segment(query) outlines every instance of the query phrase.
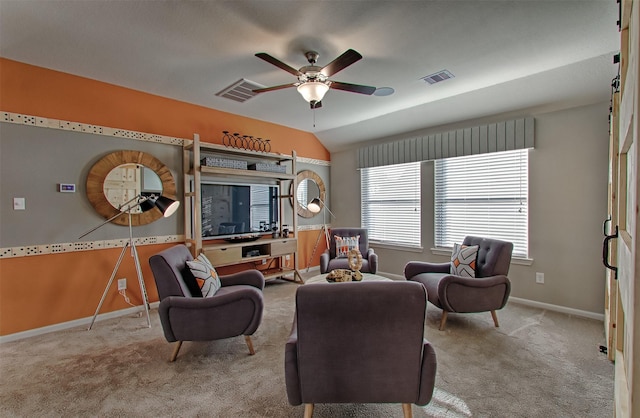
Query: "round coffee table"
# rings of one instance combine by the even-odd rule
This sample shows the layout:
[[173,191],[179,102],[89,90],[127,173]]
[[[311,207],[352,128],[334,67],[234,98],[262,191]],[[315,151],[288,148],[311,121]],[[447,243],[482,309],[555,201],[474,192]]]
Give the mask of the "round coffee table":
[[[323,274],[317,275],[306,280],[304,284],[317,284],[322,283],[331,284],[326,279],[327,273]],[[369,273],[362,273],[363,278],[362,281],[390,281],[393,280],[383,276]]]

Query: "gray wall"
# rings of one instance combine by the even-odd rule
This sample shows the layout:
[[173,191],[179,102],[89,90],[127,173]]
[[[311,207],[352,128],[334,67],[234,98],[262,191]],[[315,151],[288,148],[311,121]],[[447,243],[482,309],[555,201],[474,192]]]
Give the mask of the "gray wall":
[[[90,204],[86,196],[86,176],[91,167],[106,154],[121,149],[145,151],[155,156],[171,170],[177,185],[177,195],[182,196],[182,148],[177,146],[78,132],[0,122],[0,248],[19,246],[77,242],[80,235],[104,221]],[[175,216],[161,219],[148,225],[135,227],[133,234],[137,237],[173,235],[184,234],[183,210],[179,210]],[[110,223],[83,238],[83,241],[118,239],[128,236],[128,228]],[[61,193],[56,190],[59,183],[75,183],[77,189],[76,193]],[[26,199],[26,211],[13,211],[13,197],[22,197]]]
[[[602,314],[604,309],[605,272],[601,262],[602,246],[602,223],[607,215],[608,146],[608,102],[594,105],[545,113],[529,114],[535,117],[535,149],[530,151],[529,232],[529,256],[534,260],[532,266],[511,265],[512,296],[555,305]],[[360,226],[360,177],[356,167],[357,149],[332,154],[331,168],[332,190],[331,208],[338,218],[333,223],[337,226]],[[434,245],[433,208],[433,162],[423,162],[422,167],[422,251],[409,251],[402,249],[374,247],[379,255],[381,272],[401,275],[406,262],[414,260],[447,262],[449,258],[432,254],[431,249]],[[425,134],[455,129],[466,125],[458,124],[420,132]],[[535,272],[545,273],[545,284],[535,284]],[[468,124],[474,126],[495,121],[497,117]],[[391,141],[399,138],[394,137],[382,141]]]

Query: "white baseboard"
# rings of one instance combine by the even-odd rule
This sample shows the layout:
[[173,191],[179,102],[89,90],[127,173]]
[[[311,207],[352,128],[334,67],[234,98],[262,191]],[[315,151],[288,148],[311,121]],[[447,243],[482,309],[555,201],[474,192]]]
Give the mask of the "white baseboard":
[[541,309],[563,313],[571,315],[593,319],[601,321],[604,321],[604,314],[600,314],[588,311],[580,310],[557,305],[549,304],[541,302],[525,299],[514,297],[509,297],[509,302],[511,302]]
[[[43,327],[16,333],[3,336],[0,336],[0,344],[8,342],[15,341],[49,333],[73,328],[90,325],[93,318],[93,316],[79,319]],[[138,306],[101,314],[96,317],[96,322],[128,315],[134,314],[144,310],[144,306]],[[159,302],[154,302],[149,304],[151,309],[157,309],[159,305]]]
[[[604,321],[604,314],[600,314],[592,312],[556,305],[520,298],[514,297],[510,297],[508,302],[511,302],[537,308],[552,311],[558,312],[570,315]],[[378,272],[377,274],[397,280],[405,280],[404,276],[390,273]]]

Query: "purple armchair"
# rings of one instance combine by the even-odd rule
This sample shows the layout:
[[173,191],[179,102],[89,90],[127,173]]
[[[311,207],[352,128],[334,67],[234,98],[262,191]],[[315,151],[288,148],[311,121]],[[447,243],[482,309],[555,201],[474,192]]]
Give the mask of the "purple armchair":
[[470,278],[450,275],[450,263],[409,262],[404,268],[404,275],[407,280],[422,283],[426,288],[429,302],[443,310],[439,329],[444,330],[448,312],[469,313],[490,311],[495,325],[499,326],[496,311],[504,307],[507,303],[510,292],[510,281],[507,275],[509,270],[513,248],[513,244],[509,242],[479,237],[466,236],[462,245],[479,245],[476,263],[476,278]]
[[349,269],[348,258],[336,258],[336,245],[335,236],[348,237],[360,236],[359,243],[359,249],[363,259],[363,264],[360,272],[376,274],[378,267],[378,255],[374,253],[373,249],[369,247],[367,229],[359,228],[334,228],[330,230],[330,239],[329,248],[320,256],[320,271],[322,274],[327,273],[335,269]]
[[261,322],[263,311],[263,290],[265,283],[262,273],[256,270],[249,270],[220,277],[222,287],[211,297],[203,298],[196,281],[185,261],[194,259],[185,245],[180,244],[165,250],[153,256],[149,260],[160,298],[159,313],[165,337],[168,342],[177,342],[170,361],[175,361],[183,341],[209,341],[243,335],[251,355],[255,354],[250,336],[256,331]]
[[288,400],[291,405],[305,404],[305,417],[312,417],[315,403],[403,403],[404,417],[411,417],[411,404],[426,405],[432,399],[436,373],[436,355],[433,347],[424,337],[424,323],[427,303],[425,288],[418,283],[403,281],[357,282],[308,284],[297,288],[295,318],[290,336],[285,346],[285,377]]

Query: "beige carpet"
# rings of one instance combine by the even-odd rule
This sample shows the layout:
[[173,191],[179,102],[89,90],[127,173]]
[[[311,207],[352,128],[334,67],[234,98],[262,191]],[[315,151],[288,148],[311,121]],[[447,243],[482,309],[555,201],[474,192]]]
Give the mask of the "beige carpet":
[[[185,342],[176,363],[167,362],[173,348],[164,339],[156,310],[152,311],[152,328],[146,328],[146,318],[134,315],[97,322],[91,331],[81,328],[58,332],[0,345],[0,417],[303,417],[303,406],[291,407],[286,400],[283,365],[283,348],[290,329],[296,284],[276,281],[267,285],[265,291],[266,305],[263,323],[254,336],[255,356],[249,356],[243,337],[207,343]],[[490,314],[449,315],[446,332],[437,331],[441,311],[429,304],[425,335],[436,347],[438,370],[434,400],[426,407],[413,406],[414,417],[611,417],[613,409],[613,366],[597,348],[604,340],[602,323],[509,303],[498,315],[502,326],[494,329]],[[401,406],[397,404],[316,405],[314,417],[402,417]]]

